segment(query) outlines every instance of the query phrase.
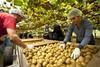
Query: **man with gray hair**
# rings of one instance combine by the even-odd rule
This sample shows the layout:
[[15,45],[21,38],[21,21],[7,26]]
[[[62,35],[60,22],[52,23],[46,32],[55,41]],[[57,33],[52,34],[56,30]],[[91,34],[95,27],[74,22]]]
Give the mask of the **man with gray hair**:
[[[21,10],[20,9],[16,9],[14,8],[9,10],[9,14],[7,13],[3,13],[5,12],[0,13],[0,43],[1,43],[4,41],[2,39],[6,37],[4,36],[8,36],[12,41],[13,42],[18,45],[24,48],[31,48],[34,46],[32,45],[27,45],[27,46],[24,44],[16,33],[16,24],[21,21],[21,20],[25,18],[25,17]],[[1,45],[2,44],[0,44],[0,45]]]
[[13,52],[12,48],[13,50],[12,45],[10,48],[11,42],[12,42],[17,45],[23,48],[27,48],[30,49],[34,48],[34,45],[33,44],[27,45],[24,44],[16,33],[16,24],[22,20],[23,18],[24,20],[24,15],[20,9],[14,9],[16,8],[12,9],[8,12],[10,13],[6,13],[4,12],[0,13],[0,67],[4,67],[12,64],[13,62]]
[[89,44],[90,45],[94,45],[95,44],[95,40],[92,33],[93,29],[93,27],[89,20],[85,19],[82,17],[82,13],[79,9],[75,8],[73,8],[68,14],[67,16],[69,20],[70,19],[72,22],[72,23],[69,28],[67,33],[63,42],[60,46],[60,47],[65,48],[66,44],[67,43],[69,43],[67,42],[71,40],[72,33],[73,31],[76,35],[76,40],[78,44],[77,46],[73,51],[71,55],[71,58],[75,59],[79,57],[80,55],[80,49],[84,47],[85,45]]

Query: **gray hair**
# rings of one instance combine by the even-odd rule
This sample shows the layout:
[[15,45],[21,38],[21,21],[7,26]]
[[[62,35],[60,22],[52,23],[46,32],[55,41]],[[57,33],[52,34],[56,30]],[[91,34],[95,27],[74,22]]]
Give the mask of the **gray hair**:
[[69,18],[73,16],[82,16],[82,12],[78,9],[77,8],[73,8],[72,11],[71,9],[67,16]]

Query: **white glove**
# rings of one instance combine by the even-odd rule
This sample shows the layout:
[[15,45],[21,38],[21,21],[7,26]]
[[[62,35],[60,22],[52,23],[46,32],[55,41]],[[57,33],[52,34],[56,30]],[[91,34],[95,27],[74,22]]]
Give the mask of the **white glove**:
[[79,44],[80,43],[75,44],[78,46]]
[[32,44],[30,44],[26,46],[28,47],[26,48],[30,49],[34,48],[34,45]]
[[71,58],[75,59],[79,57],[80,55],[80,49],[79,48],[75,48],[71,55]]
[[71,45],[71,42],[67,42],[67,44]]
[[65,49],[66,45],[63,43],[62,42],[59,46],[59,48],[61,48]]

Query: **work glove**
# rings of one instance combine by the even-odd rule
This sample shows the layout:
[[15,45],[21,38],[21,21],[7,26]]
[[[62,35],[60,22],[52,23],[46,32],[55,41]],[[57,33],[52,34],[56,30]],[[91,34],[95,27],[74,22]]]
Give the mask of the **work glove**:
[[65,49],[66,45],[65,43],[60,43],[59,48],[61,48]]
[[71,45],[71,42],[67,42],[68,45]]
[[75,48],[72,53],[71,56],[72,59],[75,59],[79,57],[80,55],[80,49],[79,48]]
[[34,45],[32,44],[30,44],[28,45],[27,46],[28,49],[33,49],[34,47]]

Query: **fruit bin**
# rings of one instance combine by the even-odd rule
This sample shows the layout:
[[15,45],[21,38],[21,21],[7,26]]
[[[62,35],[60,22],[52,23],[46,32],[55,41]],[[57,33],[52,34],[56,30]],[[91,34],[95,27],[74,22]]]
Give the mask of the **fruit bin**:
[[19,54],[20,54],[21,67],[86,67],[87,65],[99,50],[100,48],[99,46],[89,45],[85,46],[82,50],[81,48],[81,53],[80,57],[75,60],[71,58],[70,57],[70,56],[74,48],[76,47],[76,43],[67,44],[66,48],[65,49],[59,48],[59,44],[61,44],[57,41],[48,40],[44,40],[40,42],[36,42],[34,43],[36,47],[33,49],[22,49],[18,48],[20,52]]
[[22,39],[23,42],[27,44],[30,44],[34,42],[35,44],[35,42],[39,42],[43,41],[43,38],[32,38],[30,39]]

